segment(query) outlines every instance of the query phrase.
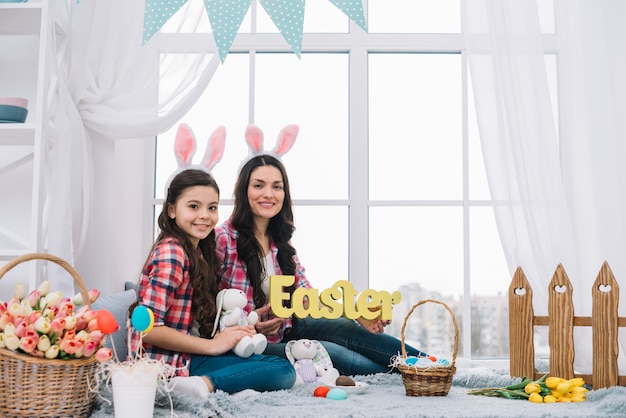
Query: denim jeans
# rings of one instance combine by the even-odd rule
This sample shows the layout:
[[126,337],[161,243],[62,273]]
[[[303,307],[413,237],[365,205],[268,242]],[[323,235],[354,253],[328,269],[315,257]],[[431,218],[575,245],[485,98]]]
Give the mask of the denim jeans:
[[296,377],[295,369],[288,361],[280,357],[263,355],[253,355],[248,358],[241,358],[230,351],[222,355],[214,356],[191,355],[190,368],[190,376],[207,376],[212,383],[215,390],[221,390],[228,393],[235,393],[247,389],[252,389],[260,392],[287,389],[293,387]]
[[[384,333],[378,334],[372,333],[354,321],[343,317],[336,319],[317,319],[307,318],[298,321],[296,329],[286,336],[283,343],[269,344],[264,353],[285,357],[285,345],[287,341],[304,338],[319,341],[328,352],[334,367],[343,375],[364,375],[391,371],[398,372],[398,369],[390,369],[391,357],[401,354],[401,340]],[[428,355],[410,346],[405,344],[407,355],[421,357]]]

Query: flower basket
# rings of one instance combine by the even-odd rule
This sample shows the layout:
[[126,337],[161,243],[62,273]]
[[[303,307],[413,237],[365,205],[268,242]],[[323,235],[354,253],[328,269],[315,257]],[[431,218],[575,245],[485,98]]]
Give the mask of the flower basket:
[[[0,417],[85,417],[89,415],[96,394],[89,389],[94,385],[94,377],[98,363],[95,357],[75,359],[50,359],[34,357],[2,348],[0,354]],[[56,263],[67,271],[74,279],[84,300],[89,301],[87,288],[77,271],[65,261],[57,257],[43,253],[33,253],[23,255],[11,260],[0,268],[0,279],[10,270],[21,263],[32,260],[41,259]]]
[[[405,318],[401,331],[401,345],[402,355],[400,362],[397,366],[401,373],[407,396],[447,396],[451,386],[453,376],[456,370],[455,364],[458,348],[458,325],[454,314],[447,304],[434,300],[423,300],[414,305]],[[405,344],[405,330],[408,319],[417,307],[427,302],[440,304],[451,314],[455,330],[453,356],[450,364],[436,364],[420,367],[416,365],[407,365],[406,360],[407,356]]]

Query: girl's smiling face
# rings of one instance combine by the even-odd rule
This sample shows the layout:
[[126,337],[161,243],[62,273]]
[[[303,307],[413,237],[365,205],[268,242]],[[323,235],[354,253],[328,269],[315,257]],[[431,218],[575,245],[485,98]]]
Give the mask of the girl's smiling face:
[[281,173],[276,167],[270,166],[260,166],[253,170],[250,177],[247,194],[252,213],[255,218],[262,218],[268,220],[277,215],[281,210],[283,206],[285,196],[284,183]]
[[219,196],[217,190],[210,186],[192,186],[184,190],[177,199],[175,204],[168,207],[168,216],[175,221],[178,226],[189,238],[194,246],[197,246],[200,240],[205,238],[209,235],[216,225],[218,221],[218,210]]

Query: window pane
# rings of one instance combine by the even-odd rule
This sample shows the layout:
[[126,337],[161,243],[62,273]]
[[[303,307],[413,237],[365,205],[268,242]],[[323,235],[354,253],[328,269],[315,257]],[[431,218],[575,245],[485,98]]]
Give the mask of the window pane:
[[293,199],[347,199],[348,192],[348,54],[302,54],[300,61],[293,54],[256,54],[256,88],[255,123],[263,129],[265,136],[265,148],[271,150],[275,145],[280,129],[288,124],[294,123],[299,125],[300,131],[293,149],[283,157],[288,172]]
[[369,58],[370,198],[375,200],[384,199],[462,199],[461,57],[455,54],[370,54]]
[[368,0],[368,33],[460,33],[461,22],[460,13],[460,0]]
[[463,294],[462,209],[446,207],[373,207],[370,210],[370,288],[389,291],[400,290],[404,292],[423,291],[434,292],[447,297]]
[[294,206],[294,214],[296,229],[292,241],[301,263],[304,267],[306,276],[314,288],[321,289],[326,289],[330,287],[338,280],[348,280],[348,213],[346,207]]
[[[225,125],[227,133],[224,157],[214,168],[212,172],[220,188],[221,198],[230,199],[232,195],[239,165],[248,152],[244,137],[245,128],[247,124],[248,81],[249,60],[248,55],[230,54],[228,58],[218,69],[206,90],[186,115],[181,118],[181,122],[187,123],[193,130],[197,141],[197,148],[193,163],[199,163],[206,149],[208,139],[213,131],[220,125]],[[163,197],[165,183],[177,166],[173,150],[173,146],[178,124],[175,124],[171,129],[159,135],[157,141],[156,178],[155,197]],[[190,60],[194,59],[193,54],[187,54]]]
[[[304,24],[303,29],[304,33],[346,33],[348,30],[348,17],[328,0],[307,0],[305,3]],[[257,7],[258,13],[257,28],[257,32],[262,33],[279,33],[278,29],[260,3]]]

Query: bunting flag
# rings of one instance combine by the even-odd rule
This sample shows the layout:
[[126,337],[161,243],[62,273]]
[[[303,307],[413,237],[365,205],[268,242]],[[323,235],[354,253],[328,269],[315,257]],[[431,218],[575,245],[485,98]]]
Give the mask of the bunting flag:
[[367,32],[367,27],[364,15],[362,4],[362,0],[328,0],[338,8],[365,31]]
[[[223,63],[233,43],[242,22],[252,4],[252,0],[203,0],[220,58]],[[258,0],[262,6],[296,55],[300,57],[302,49],[302,42],[305,4],[305,0]],[[152,37],[188,0],[145,0],[143,39],[143,44],[147,43]],[[364,30],[368,31],[362,5],[362,0],[328,0]]]
[[144,18],[143,37],[143,44],[145,45],[160,28],[189,0],[145,0]]
[[261,4],[284,38],[299,58],[302,50],[302,39],[304,18],[305,0],[260,0]]
[[223,64],[241,24],[248,10],[251,6],[252,0],[204,0],[204,2],[220,58]]

